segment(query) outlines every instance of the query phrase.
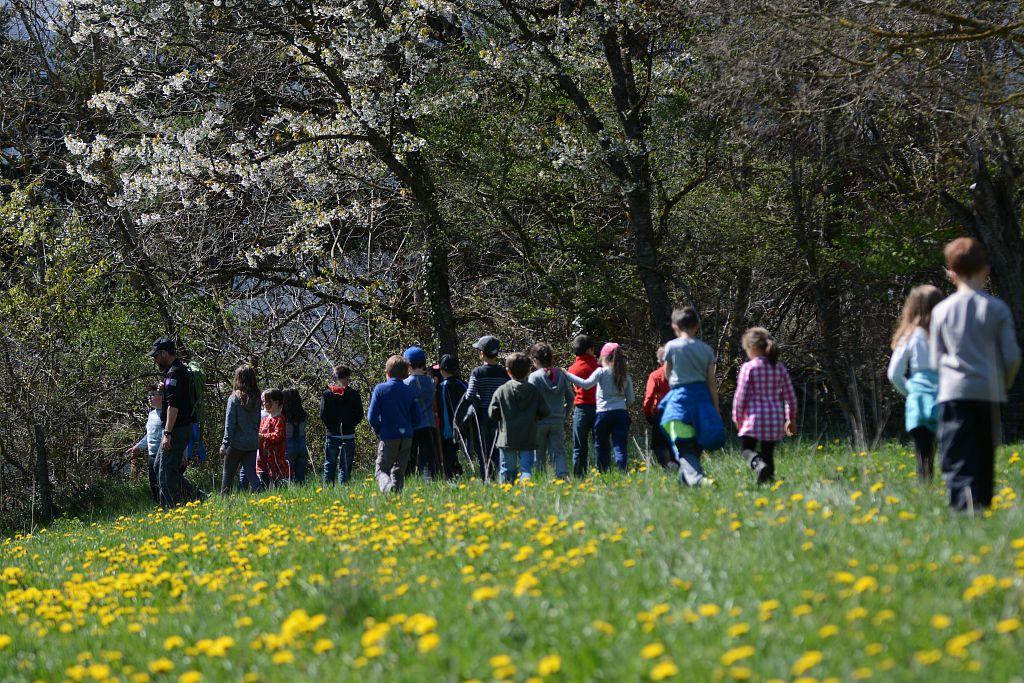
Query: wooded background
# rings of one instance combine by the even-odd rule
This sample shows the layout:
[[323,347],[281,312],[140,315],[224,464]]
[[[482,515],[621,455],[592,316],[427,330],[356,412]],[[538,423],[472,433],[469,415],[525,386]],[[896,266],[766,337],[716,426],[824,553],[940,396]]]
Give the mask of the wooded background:
[[[569,363],[569,339],[579,332],[623,342],[641,385],[666,337],[671,307],[692,302],[703,315],[705,338],[717,349],[723,398],[729,400],[741,357],[740,334],[752,324],[775,332],[802,399],[801,429],[807,438],[848,438],[856,449],[901,432],[900,404],[884,377],[889,337],[902,300],[914,283],[944,284],[940,246],[953,235],[975,234],[991,251],[994,288],[1022,322],[1020,110],[1024,21],[1019,3],[952,0],[807,1],[433,0],[0,0],[0,526],[10,527],[81,509],[102,497],[145,419],[144,386],[155,377],[146,352],[153,337],[173,334],[208,375],[206,443],[215,452],[231,371],[239,361],[256,364],[264,384],[298,385],[313,409],[333,363],[351,363],[364,392],[380,379],[384,358],[412,343],[476,364],[468,343],[485,333],[498,334],[508,351],[545,339]],[[1017,386],[1005,419],[1009,437],[1021,433],[1021,386]]]

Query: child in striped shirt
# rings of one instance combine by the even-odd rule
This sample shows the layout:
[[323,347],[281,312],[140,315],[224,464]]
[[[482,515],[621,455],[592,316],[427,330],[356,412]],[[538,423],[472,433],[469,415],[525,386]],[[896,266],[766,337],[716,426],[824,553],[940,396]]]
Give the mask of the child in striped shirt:
[[772,482],[775,474],[774,451],[777,442],[785,436],[794,436],[797,404],[790,376],[784,364],[780,362],[777,343],[765,328],[751,328],[743,335],[742,344],[750,360],[741,367],[733,404],[732,417],[741,438],[743,454],[757,477],[758,485]]

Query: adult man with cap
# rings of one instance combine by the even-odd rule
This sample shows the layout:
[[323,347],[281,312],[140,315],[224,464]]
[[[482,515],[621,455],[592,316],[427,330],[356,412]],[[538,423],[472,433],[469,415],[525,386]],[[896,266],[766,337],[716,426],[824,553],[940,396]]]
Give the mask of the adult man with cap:
[[167,338],[161,338],[153,342],[149,355],[163,374],[163,400],[160,410],[160,416],[163,427],[162,437],[157,455],[157,474],[161,507],[172,508],[181,502],[182,467],[184,452],[190,440],[194,415],[191,390],[191,376],[187,368],[178,356],[175,343]]
[[463,434],[457,421],[457,414],[460,403],[465,395],[467,387],[466,383],[459,377],[459,361],[454,355],[445,354],[440,359],[438,367],[441,378],[437,385],[436,406],[440,431],[443,476],[447,479],[458,477],[463,473],[462,466],[459,461],[457,439]]
[[510,379],[506,370],[498,361],[500,342],[495,336],[485,335],[473,344],[473,348],[478,350],[483,364],[473,370],[470,375],[465,398],[472,403],[476,420],[478,443],[477,455],[481,476],[484,481],[491,481],[496,478],[498,461],[496,444],[499,425],[488,417],[488,408],[495,391]]

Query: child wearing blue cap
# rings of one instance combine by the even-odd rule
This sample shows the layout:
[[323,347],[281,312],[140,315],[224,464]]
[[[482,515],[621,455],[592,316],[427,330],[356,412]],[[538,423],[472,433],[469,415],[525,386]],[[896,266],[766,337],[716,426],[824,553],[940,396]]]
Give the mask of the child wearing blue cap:
[[419,411],[419,419],[414,425],[412,449],[410,461],[425,481],[432,481],[437,471],[437,449],[435,445],[438,440],[435,405],[434,401],[435,385],[433,380],[427,373],[426,352],[420,347],[414,346],[406,349],[403,356],[410,366],[410,373],[404,382],[416,392]]

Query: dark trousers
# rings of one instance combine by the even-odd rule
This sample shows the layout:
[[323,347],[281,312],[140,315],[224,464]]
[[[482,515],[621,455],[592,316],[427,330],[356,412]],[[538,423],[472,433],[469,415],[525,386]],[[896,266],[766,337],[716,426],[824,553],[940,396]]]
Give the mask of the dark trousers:
[[934,455],[936,440],[936,434],[925,426],[914,428],[910,433],[914,441],[918,478],[923,483],[929,483],[933,480],[934,470]]
[[175,507],[182,502],[181,488],[183,455],[192,433],[192,425],[188,424],[172,430],[169,447],[164,449],[162,443],[157,455],[158,476],[160,505],[165,508]]
[[648,423],[650,427],[650,437],[649,444],[656,461],[663,469],[674,469],[677,465],[672,453],[672,448],[667,436],[664,431],[660,426],[657,414],[653,417],[648,419]]
[[483,481],[494,481],[498,473],[498,450],[496,444],[499,427],[498,423],[482,415],[479,419],[479,430],[480,448],[477,455],[478,463]]
[[596,419],[596,405],[578,405],[574,407],[572,431],[573,437],[573,475],[577,478],[585,478],[589,469],[589,462],[588,441],[594,434],[594,426]]
[[149,483],[152,496],[155,503],[160,504],[159,488],[158,460],[156,456],[151,456],[147,453],[146,457]]
[[323,468],[323,476],[326,484],[346,483],[351,480],[355,454],[355,438],[344,439],[338,436],[327,435],[325,446],[325,462]]
[[611,461],[611,451],[614,450],[615,465],[621,470],[626,470],[628,458],[628,439],[630,423],[628,412],[624,409],[619,409],[597,413],[594,425],[595,451],[597,466],[600,472],[604,473],[610,469]]
[[259,490],[259,480],[256,474],[256,450],[244,451],[229,447],[223,461],[222,472],[222,480],[220,490],[221,495],[227,495],[231,493],[235,479],[240,469],[244,473],[244,477],[240,487],[245,487],[254,492]]
[[458,477],[464,473],[458,455],[458,447],[454,438],[441,439],[442,457],[442,472],[445,479],[450,479]]
[[777,442],[769,441],[763,441],[759,443],[756,438],[744,435],[741,439],[742,452],[750,468],[757,473],[757,483],[765,483],[773,481],[775,476],[774,450]]
[[993,496],[994,480],[994,453],[1000,432],[1000,410],[998,404],[984,401],[963,401],[957,400],[941,403],[940,410],[938,437],[943,478],[949,491],[949,507],[959,511],[971,511],[989,507]]
[[414,470],[422,476],[425,481],[433,480],[438,470],[437,457],[437,429],[430,427],[413,430],[412,447],[409,462],[409,468],[410,472]]
[[287,452],[286,456],[289,462],[291,475],[290,480],[294,483],[300,485],[305,483],[309,460],[309,456],[308,449],[304,447],[294,451]]

